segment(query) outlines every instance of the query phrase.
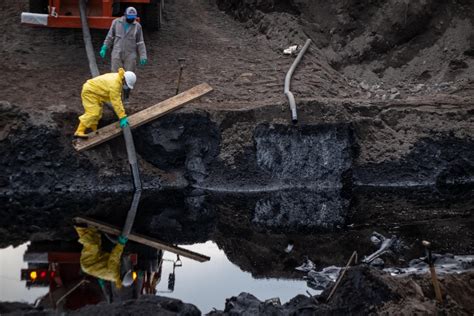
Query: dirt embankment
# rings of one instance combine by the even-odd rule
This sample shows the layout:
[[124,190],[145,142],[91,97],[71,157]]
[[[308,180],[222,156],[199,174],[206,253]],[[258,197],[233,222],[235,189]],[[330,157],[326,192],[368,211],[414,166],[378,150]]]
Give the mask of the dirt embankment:
[[[365,315],[435,314],[439,313],[457,315],[470,315],[474,312],[471,301],[473,295],[472,284],[474,277],[472,272],[464,273],[460,275],[449,275],[441,278],[440,283],[445,303],[441,305],[437,304],[429,276],[402,278],[392,277],[375,269],[362,266],[349,269],[329,303],[325,302],[331,289],[326,290],[320,296],[310,297],[303,295],[296,296],[287,303],[282,305],[278,300],[261,301],[249,293],[243,293],[227,299],[224,311],[201,311],[214,315],[331,315],[340,314]],[[200,311],[194,305],[182,303],[178,300],[161,297],[144,296],[136,300],[132,300],[110,304],[103,304],[87,306],[71,314],[78,315],[99,315],[105,313],[121,314],[125,313],[140,314],[199,315]],[[1,303],[0,310],[3,314],[22,315],[26,314],[43,315],[52,315],[53,312],[36,310],[32,306],[18,303]]]
[[[441,306],[436,303],[430,279],[426,276],[413,278],[396,278],[367,267],[361,266],[349,269],[331,300],[327,304],[326,301],[331,289],[327,289],[318,297],[310,297],[302,295],[297,296],[287,303],[281,306],[279,302],[266,301],[262,302],[250,294],[242,292],[239,296],[228,299],[224,311],[214,311],[210,315],[244,315],[248,313],[262,315],[286,315],[290,314],[307,315],[337,315],[341,314],[362,315],[372,315],[429,314],[443,313],[461,315],[469,315],[474,311],[469,299],[473,294],[472,282],[474,277],[472,273],[465,273],[461,275],[449,275],[441,280],[441,287],[445,297],[445,305]],[[461,289],[469,289],[465,291]]]
[[[120,302],[116,302],[109,304],[89,305],[75,311],[69,311],[66,315],[121,315],[125,314],[130,315],[148,315],[152,314],[165,315],[179,315],[198,316],[202,314],[197,307],[191,304],[186,304],[179,300],[165,297],[146,295],[135,300],[131,300]],[[58,311],[46,310],[39,310],[30,305],[21,303],[0,303],[0,313],[3,315],[34,315],[43,316],[56,315]]]
[[405,1],[397,0],[364,2],[355,0],[345,1],[272,0],[257,1],[227,0],[217,0],[219,7],[246,23],[247,27],[257,33],[264,34],[275,50],[280,50],[290,45],[302,44],[306,38],[311,38],[317,48],[311,50],[309,59],[314,59],[335,69],[342,76],[348,79],[347,83],[356,90],[354,94],[362,97],[383,99],[400,98],[411,96],[432,96],[436,94],[455,94],[469,97],[473,94],[474,54],[474,4],[470,1],[439,1],[435,0]]
[[[300,125],[288,126],[288,114],[281,111],[283,105],[272,105],[253,109],[206,111],[189,110],[174,114],[135,130],[137,148],[146,187],[158,189],[164,187],[179,189],[191,184],[198,188],[226,192],[243,192],[272,190],[303,186],[313,188],[339,189],[353,186],[394,187],[471,185],[474,177],[472,142],[474,132],[472,128],[472,105],[465,102],[455,103],[446,100],[439,104],[406,102],[378,103],[326,101],[308,101],[300,104]],[[122,190],[128,187],[128,168],[122,139],[118,138],[95,149],[79,154],[72,149],[69,136],[71,131],[64,120],[71,117],[72,113],[55,114],[49,118],[48,124],[37,124],[37,114],[25,112],[8,103],[1,103],[2,136],[0,145],[4,154],[0,161],[5,171],[0,182],[3,193],[56,192],[90,190],[98,192]]]

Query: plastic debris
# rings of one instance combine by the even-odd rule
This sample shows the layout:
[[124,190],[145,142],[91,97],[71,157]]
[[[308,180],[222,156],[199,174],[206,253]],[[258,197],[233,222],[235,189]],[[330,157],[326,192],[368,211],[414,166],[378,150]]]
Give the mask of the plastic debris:
[[336,281],[342,268],[334,266],[330,266],[325,268],[320,271],[310,271],[306,277],[307,281],[307,285],[311,288],[318,291],[326,289],[330,284]]
[[298,49],[298,45],[292,45],[294,46],[289,46],[289,47],[283,50],[283,54],[288,55],[290,55],[295,54]]
[[295,269],[299,271],[308,272],[315,269],[316,267],[314,263],[307,257],[305,257],[305,260],[302,265],[299,266],[295,268]]

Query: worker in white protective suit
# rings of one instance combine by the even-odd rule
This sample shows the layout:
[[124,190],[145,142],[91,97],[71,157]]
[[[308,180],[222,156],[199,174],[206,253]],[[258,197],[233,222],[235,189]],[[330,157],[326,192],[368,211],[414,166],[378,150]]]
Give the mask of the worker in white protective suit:
[[127,71],[136,72],[137,54],[138,53],[140,65],[144,65],[147,64],[147,56],[146,47],[144,41],[143,33],[141,24],[136,20],[138,16],[137,11],[134,7],[128,7],[125,12],[125,15],[113,21],[100,52],[100,57],[105,58],[108,49],[113,47],[111,55],[111,68],[112,72],[117,72],[119,68],[123,68]]

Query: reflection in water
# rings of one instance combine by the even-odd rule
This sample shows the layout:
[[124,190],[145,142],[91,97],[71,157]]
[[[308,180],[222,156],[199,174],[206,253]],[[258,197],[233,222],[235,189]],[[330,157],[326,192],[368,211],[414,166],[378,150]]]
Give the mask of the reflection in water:
[[[160,295],[176,298],[195,305],[204,313],[211,311],[214,307],[221,310],[224,310],[225,299],[232,296],[236,296],[242,292],[250,292],[258,298],[263,300],[275,297],[279,297],[283,304],[298,294],[305,293],[308,288],[304,280],[294,280],[270,278],[262,279],[256,279],[252,277],[251,273],[242,271],[239,267],[229,261],[224,252],[213,242],[209,241],[205,243],[182,247],[198,252],[206,253],[212,258],[209,262],[199,263],[182,257],[183,267],[176,270],[176,284],[173,294],[157,293]],[[172,266],[165,263],[163,267],[163,275],[167,275],[172,270]],[[157,286],[158,291],[165,291],[167,284],[163,282]],[[173,254],[165,253],[164,258],[173,259],[177,256]]]
[[[301,293],[306,293],[306,282],[302,280],[255,279],[248,272],[244,272],[229,261],[223,251],[219,249],[215,243],[209,242],[183,247],[193,251],[205,253],[211,256],[211,261],[202,263],[185,258],[180,258],[181,264],[177,260],[177,255],[166,252],[163,256],[156,257],[156,250],[140,245],[131,245],[130,253],[137,253],[137,262],[134,269],[140,272],[136,284],[143,294],[156,292],[156,295],[172,297],[197,306],[203,313],[211,311],[213,307],[223,309],[226,298],[236,295],[242,292],[251,292],[262,300],[275,297],[279,297],[284,302]],[[32,304],[37,298],[43,298],[40,304],[45,307],[51,307],[51,297],[55,298],[56,303],[62,297],[59,308],[67,309],[76,309],[81,305],[94,303],[105,300],[99,286],[97,280],[80,272],[79,259],[81,247],[77,242],[47,242],[43,241],[25,245],[13,252],[8,248],[0,251],[0,257],[9,262],[1,266],[1,275],[14,275],[19,276],[21,267],[26,268],[25,264],[21,265],[22,255],[28,264],[28,272],[35,270],[39,279],[41,271],[55,269],[56,272],[52,278],[50,273],[47,277],[47,282],[33,282],[29,281],[21,283],[17,279],[18,290],[7,294],[2,280],[2,293],[0,300],[13,300],[17,301],[26,300]],[[112,289],[112,300],[123,300],[137,297],[141,293],[131,291],[119,292]],[[49,289],[51,295],[46,295]],[[149,280],[148,286],[144,285]],[[70,290],[74,290],[66,295]]]
[[[154,293],[150,288],[152,283],[157,284],[160,278],[161,268],[162,251],[131,243],[125,249],[121,243],[116,244],[110,237],[110,240],[93,228],[76,227],[80,237],[80,243],[59,241],[53,242],[43,241],[33,242],[27,248],[23,256],[24,261],[28,264],[27,269],[21,269],[21,279],[26,281],[26,287],[45,287],[49,289],[49,293],[38,299],[36,306],[60,311],[67,310],[74,310],[90,304],[96,304],[105,301],[109,303],[138,298],[142,293]],[[130,279],[127,285],[125,276],[130,274]]]
[[[441,253],[472,253],[472,193],[449,197],[431,192],[419,191],[394,193],[390,191],[360,191],[348,198],[341,192],[334,194],[301,190],[259,194],[241,194],[237,195],[217,194],[197,190],[192,192],[175,191],[145,196],[134,227],[136,231],[173,244],[194,244],[190,249],[212,256],[211,262],[197,263],[182,258],[183,266],[175,266],[175,275],[170,278],[174,263],[166,260],[152,268],[153,274],[142,273],[141,283],[147,281],[146,293],[153,293],[156,284],[157,295],[174,297],[194,304],[204,313],[216,308],[223,309],[225,299],[244,291],[254,294],[261,300],[279,296],[283,303],[297,294],[304,294],[307,288],[302,274],[294,269],[306,256],[315,263],[318,270],[330,265],[343,266],[354,251],[366,256],[376,250],[369,238],[374,230],[384,234],[400,236],[405,246],[400,254],[388,254],[384,260],[387,266],[406,266],[411,259],[419,257],[422,250],[419,242],[420,238],[432,241]],[[118,226],[122,224],[129,201],[116,196],[99,196],[90,201],[83,196],[68,198],[49,195],[36,199],[22,199],[26,206],[17,201],[5,204],[6,213],[0,233],[4,243],[23,241],[34,233],[33,238],[45,238],[60,240],[77,238],[70,225],[72,215],[85,214]],[[7,287],[4,276],[14,276],[18,281],[23,250],[10,256],[5,249],[1,253],[1,300],[32,301],[46,291],[45,287],[33,297],[23,285],[21,293]],[[33,242],[28,250],[60,252],[68,251],[80,254],[82,247],[77,243],[59,247],[49,242],[50,248],[39,249],[41,242]],[[177,260],[175,255],[165,253],[163,258]],[[174,282],[174,291],[170,293],[169,284]],[[328,231],[317,232],[319,228],[332,228]],[[117,299],[131,298],[117,295]],[[142,253],[131,248],[130,252]],[[138,266],[144,261],[138,258]],[[204,242],[211,239],[217,243]],[[38,225],[29,225],[34,220]],[[287,251],[290,241],[293,246]],[[301,281],[287,281],[294,278]],[[20,263],[10,264],[16,260]],[[284,277],[288,280],[277,280]]]
[[43,288],[26,288],[24,282],[20,280],[20,269],[27,267],[27,264],[23,262],[23,255],[25,252],[29,243],[25,243],[15,248],[11,246],[0,250],[0,301],[22,301],[30,303],[34,303],[37,298],[47,293],[47,289]]
[[[103,281],[109,281],[114,282],[114,285],[120,288],[131,284],[131,270],[120,273],[124,265],[121,261],[125,260],[125,256],[121,257],[125,247],[126,240],[122,242],[119,241],[115,244],[110,252],[103,250],[101,234],[95,227],[75,227],[76,230],[79,236],[79,241],[83,246],[80,261],[82,271]],[[104,286],[104,282],[100,282],[102,288]],[[126,279],[127,275],[130,278]]]
[[336,226],[344,223],[344,218],[349,201],[343,197],[340,190],[324,190],[314,191],[301,189],[299,190],[291,190],[279,191],[267,194],[256,202],[252,222],[270,228],[287,231],[302,231],[310,229],[332,229]]

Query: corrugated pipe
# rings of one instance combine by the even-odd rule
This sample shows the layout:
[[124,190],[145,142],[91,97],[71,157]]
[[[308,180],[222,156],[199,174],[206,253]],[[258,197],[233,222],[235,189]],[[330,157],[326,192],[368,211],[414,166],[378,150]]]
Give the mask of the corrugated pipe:
[[297,112],[295,99],[293,94],[290,90],[290,84],[292,76],[296,68],[300,62],[303,56],[311,43],[311,39],[308,39],[305,44],[304,46],[293,63],[290,69],[287,73],[285,78],[284,93],[287,97],[289,101],[290,108],[292,117],[292,122],[296,124],[298,120],[297,116]]

